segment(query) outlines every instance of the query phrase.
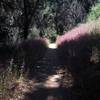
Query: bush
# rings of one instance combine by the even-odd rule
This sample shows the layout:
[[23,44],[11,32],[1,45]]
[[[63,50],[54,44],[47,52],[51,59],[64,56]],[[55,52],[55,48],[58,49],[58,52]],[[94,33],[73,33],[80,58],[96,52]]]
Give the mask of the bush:
[[32,40],[34,39],[24,41],[20,44],[19,44],[17,52],[18,52],[16,56],[15,57],[15,62],[18,66],[22,67],[20,66],[24,66],[24,73],[28,73],[27,72],[31,74],[33,74],[35,70],[35,67],[38,62],[38,61],[42,59],[47,49],[47,42],[46,44],[45,39],[43,39],[39,38],[41,39],[36,39]]
[[[93,55],[99,56],[98,55],[100,54],[98,54],[100,49],[100,44],[99,46],[100,39],[99,41],[100,37],[99,33],[96,32],[99,32],[99,23],[95,22],[95,23],[88,24],[84,24],[77,27],[68,32],[64,35],[58,38],[57,42],[58,44],[58,53],[61,64],[69,65],[69,69],[73,72],[71,73],[82,73],[80,72],[84,70],[84,69],[89,67],[90,65],[91,67],[91,62],[92,60],[90,59],[93,59]],[[89,29],[89,26],[87,25],[91,25],[91,28],[93,28],[93,29]],[[98,57],[96,58],[100,59]],[[96,50],[97,49],[97,52]],[[94,51],[94,54],[93,53]]]
[[87,16],[87,21],[90,21],[98,19],[100,16],[100,3],[98,3],[93,6],[92,7],[90,12]]

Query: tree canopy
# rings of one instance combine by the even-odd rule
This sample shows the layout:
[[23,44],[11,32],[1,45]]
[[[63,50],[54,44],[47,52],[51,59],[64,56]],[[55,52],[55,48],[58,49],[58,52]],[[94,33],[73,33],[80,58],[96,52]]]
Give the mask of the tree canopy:
[[35,36],[46,37],[52,40],[52,41],[55,40],[55,39],[58,34],[62,34],[65,32],[63,31],[68,31],[68,30],[73,28],[76,25],[84,20],[86,16],[89,11],[90,7],[95,4],[98,0],[60,0],[61,1],[57,0],[1,0],[0,3],[0,13],[1,11],[0,18],[0,37],[2,37],[1,41],[2,39],[2,42],[4,37],[7,40],[6,43],[14,43],[19,42],[24,39],[27,39],[29,35],[30,38],[33,34]]

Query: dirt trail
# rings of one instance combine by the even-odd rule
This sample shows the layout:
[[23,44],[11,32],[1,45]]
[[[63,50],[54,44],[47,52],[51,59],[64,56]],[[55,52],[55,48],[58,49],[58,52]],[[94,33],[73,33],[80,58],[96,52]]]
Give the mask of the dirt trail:
[[[25,95],[25,99],[23,100],[80,100],[79,97],[78,97],[71,92],[70,88],[72,84],[72,79],[69,78],[72,78],[70,74],[68,73],[70,72],[64,71],[67,69],[63,69],[59,64],[57,54],[57,50],[55,44],[50,44],[50,45],[45,55],[42,60],[38,62],[37,67],[37,74],[38,72],[37,77],[38,75],[37,81],[39,78],[40,82],[39,80],[38,82],[34,84],[35,89],[32,90],[31,93],[26,93]],[[65,87],[64,85],[65,83]]]

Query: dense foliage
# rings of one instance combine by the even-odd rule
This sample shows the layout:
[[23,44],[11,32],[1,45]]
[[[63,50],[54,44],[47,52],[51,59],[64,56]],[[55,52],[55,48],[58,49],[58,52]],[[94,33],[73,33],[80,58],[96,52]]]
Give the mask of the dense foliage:
[[98,3],[94,5],[91,9],[87,17],[87,21],[90,21],[98,19],[100,16],[100,3]]
[[[1,0],[0,3],[0,13],[1,11],[0,18],[0,37],[2,37],[2,33],[2,32],[6,32],[6,36],[8,37],[3,36],[5,38],[11,43],[13,43],[20,42],[20,38],[22,41],[23,37],[25,40],[28,36],[31,37],[32,35],[32,34],[37,36],[44,37],[46,37],[52,40],[53,42],[55,39],[57,34],[63,34],[63,32],[68,30],[70,29],[77,24],[83,21],[83,20],[89,11],[90,7],[95,4],[96,1],[97,3],[97,0],[86,0],[88,1],[82,0],[83,1],[77,0],[60,0],[62,1],[56,0]],[[29,33],[33,33],[31,34]]]
[[[99,68],[100,64],[100,30],[99,25],[100,27],[100,20],[96,20],[98,21],[93,21],[93,23],[90,22],[90,24],[84,24],[77,27],[68,32],[64,35],[58,38],[59,41],[58,45],[58,49],[59,61],[61,64],[62,65],[66,65],[66,66],[71,72],[74,78],[74,82],[73,91],[74,91],[80,95],[85,100],[89,100],[89,99],[93,100],[98,99],[100,98],[99,92],[97,91],[100,91],[100,86],[98,85],[100,82],[100,72]],[[83,29],[84,27],[85,29],[85,30]],[[91,29],[90,27],[91,25]],[[73,34],[75,35],[72,35]]]

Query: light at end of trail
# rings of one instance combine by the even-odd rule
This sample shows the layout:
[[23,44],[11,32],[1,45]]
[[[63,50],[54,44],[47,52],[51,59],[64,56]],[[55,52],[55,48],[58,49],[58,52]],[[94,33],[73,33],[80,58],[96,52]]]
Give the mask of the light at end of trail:
[[50,43],[48,46],[49,48],[56,49],[57,47],[56,43]]

